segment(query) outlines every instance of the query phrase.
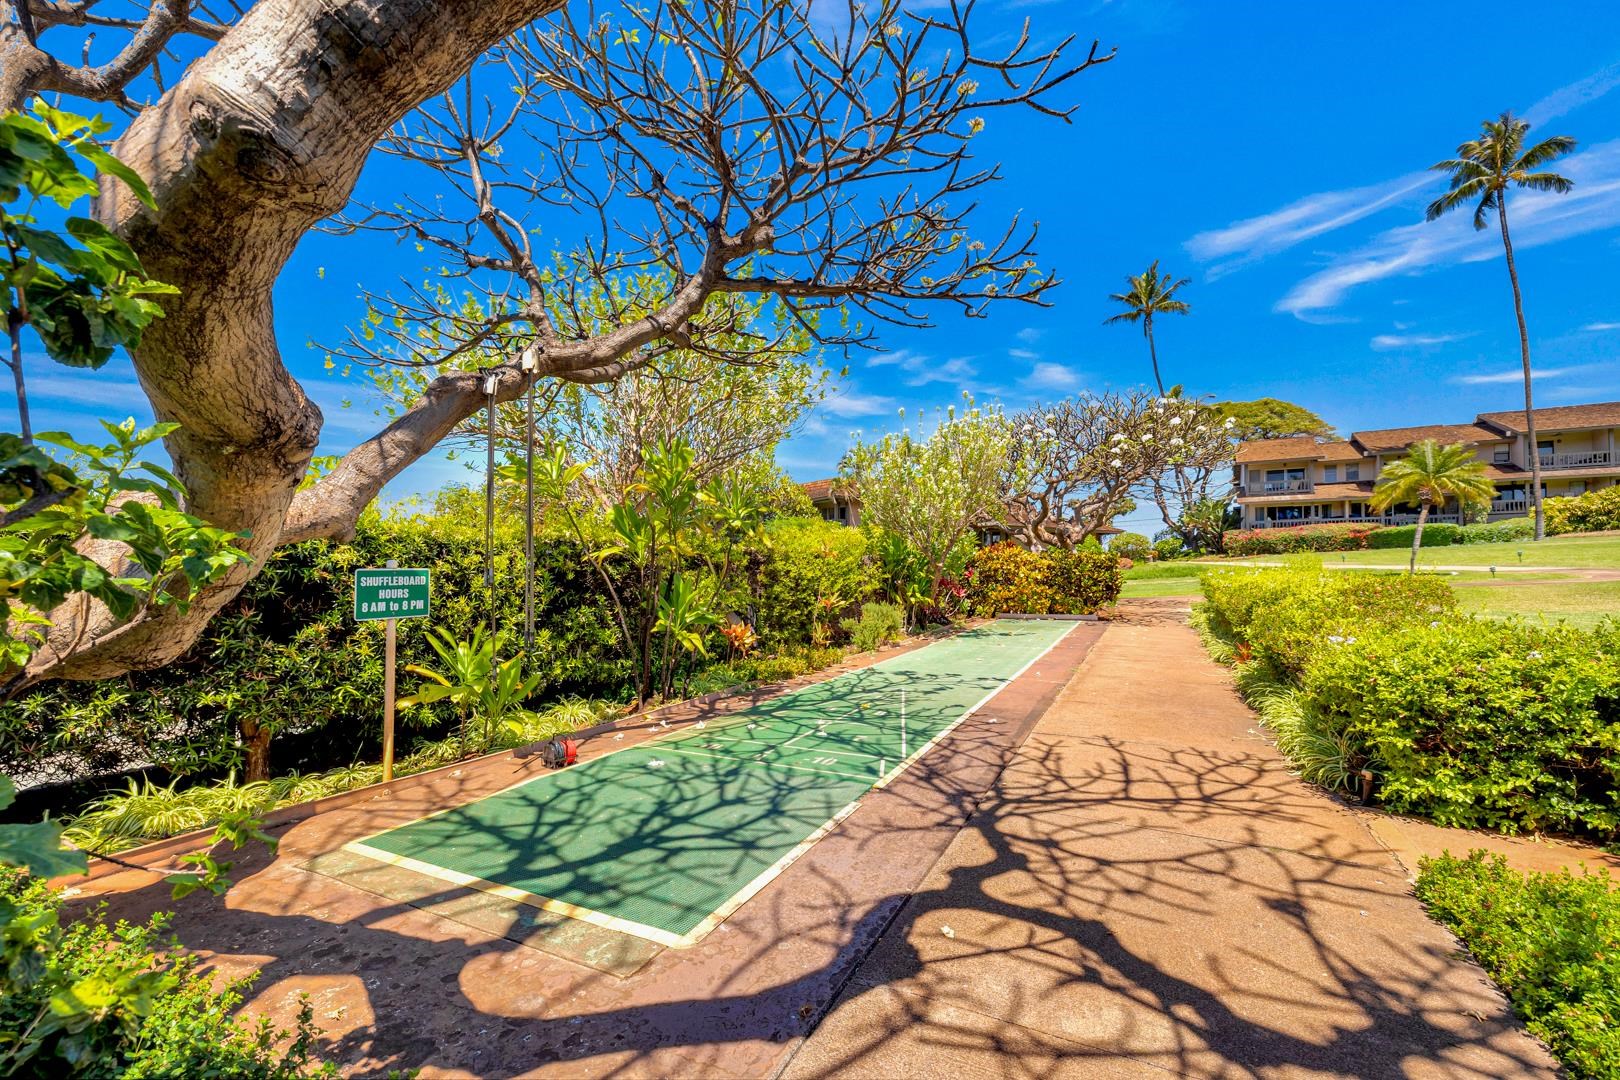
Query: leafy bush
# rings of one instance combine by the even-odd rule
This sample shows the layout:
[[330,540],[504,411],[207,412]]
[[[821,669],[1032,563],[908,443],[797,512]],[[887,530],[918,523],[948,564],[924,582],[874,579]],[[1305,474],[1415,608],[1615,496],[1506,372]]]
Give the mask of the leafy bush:
[[971,611],[980,616],[991,616],[1001,612],[1044,614],[1049,613],[1056,598],[1047,576],[1047,563],[1040,554],[1025,549],[1010,541],[988,546],[975,553],[969,565],[968,602]]
[[841,625],[851,636],[851,645],[858,651],[869,651],[899,638],[904,630],[904,613],[899,605],[879,602],[868,602],[862,605],[860,617],[843,619]]
[[1463,860],[1448,855],[1422,862],[1415,890],[1433,916],[1452,929],[1507,995],[1532,1032],[1546,1043],[1572,1076],[1582,1080],[1614,1080],[1620,1076],[1620,894],[1606,872],[1573,876],[1570,872],[1518,874],[1500,857],[1476,850]]
[[1108,543],[1108,549],[1118,557],[1139,561],[1147,559],[1152,549],[1152,543],[1147,536],[1132,532],[1123,532],[1114,536]]
[[1295,680],[1313,656],[1336,638],[1348,640],[1378,627],[1425,623],[1455,609],[1456,599],[1448,582],[1435,577],[1365,572],[1263,569],[1213,571],[1200,578],[1208,628],[1255,661],[1267,664],[1276,675]]
[[[1375,549],[1408,549],[1412,546],[1416,525],[1379,528],[1368,539],[1368,546]],[[1425,525],[1421,542],[1422,547],[1440,547],[1459,542],[1461,526],[1440,522]]]
[[1226,555],[1238,556],[1276,555],[1303,552],[1320,552],[1361,550],[1367,548],[1372,535],[1383,530],[1377,525],[1353,523],[1323,524],[1227,532],[1224,542]]
[[1116,600],[1124,582],[1117,553],[1081,547],[1070,551],[1055,549],[1035,553],[1008,542],[980,549],[969,563],[967,586],[967,606],[975,615],[990,616],[1002,611],[1032,614],[1089,614]]
[[1321,647],[1305,671],[1301,685],[1307,709],[1321,718],[1323,728],[1342,732],[1362,750],[1378,775],[1381,800],[1393,809],[1420,814],[1446,825],[1504,830],[1579,830],[1610,840],[1620,835],[1620,623],[1591,634],[1569,627],[1451,618],[1432,622],[1364,628],[1358,637]]
[[1579,496],[1547,499],[1544,503],[1547,534],[1552,535],[1581,532],[1620,530],[1620,486],[1612,486],[1600,490],[1589,491]]
[[1154,557],[1161,560],[1170,560],[1180,557],[1184,552],[1184,544],[1180,537],[1170,536],[1155,541],[1152,546]]
[[1465,525],[1461,527],[1455,537],[1455,542],[1464,544],[1511,542],[1533,539],[1534,534],[1534,522],[1532,518],[1526,517],[1493,522],[1485,522]]
[[[293,1032],[278,1031],[266,1019],[253,1026],[235,1017],[253,977],[216,987],[215,980],[194,955],[165,950],[160,940],[169,916],[159,913],[147,925],[107,924],[97,916],[62,927],[59,895],[19,871],[0,869],[0,912],[7,924],[0,980],[0,1073],[11,1075],[122,1077],[216,1076],[278,1078],[337,1075],[335,1069],[313,1059],[317,1035],[311,1003],[302,999]],[[286,1050],[276,1048],[291,1036]]]
[[1068,551],[1054,549],[1042,553],[1047,565],[1047,581],[1055,597],[1050,614],[1091,614],[1116,601],[1123,586],[1123,572],[1119,560],[1113,553],[1083,547]]
[[819,627],[832,626],[839,615],[853,611],[877,590],[877,576],[867,562],[867,540],[862,531],[819,519],[784,518],[766,524],[766,544],[759,576],[761,588],[756,628],[769,645],[809,643],[817,638]]

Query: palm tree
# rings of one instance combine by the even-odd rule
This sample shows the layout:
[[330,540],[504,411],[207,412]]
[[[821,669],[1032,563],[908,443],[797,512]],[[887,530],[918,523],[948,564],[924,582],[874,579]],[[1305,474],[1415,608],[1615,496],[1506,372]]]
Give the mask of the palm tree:
[[1541,489],[1540,457],[1533,411],[1531,359],[1520,288],[1511,240],[1506,206],[1509,187],[1524,187],[1532,190],[1566,193],[1574,186],[1570,180],[1556,173],[1537,170],[1574,149],[1577,141],[1569,136],[1553,136],[1525,150],[1523,142],[1531,124],[1505,111],[1497,120],[1483,122],[1480,137],[1460,144],[1455,158],[1439,162],[1430,169],[1450,173],[1449,191],[1428,205],[1426,217],[1430,222],[1475,199],[1474,226],[1478,231],[1487,227],[1487,214],[1494,209],[1498,219],[1511,283],[1519,333],[1523,371],[1527,443],[1532,474],[1531,493],[1536,541],[1545,538],[1545,523]]
[[1172,280],[1169,274],[1159,275],[1158,270],[1159,261],[1155,259],[1146,272],[1136,276],[1126,276],[1129,288],[1125,293],[1110,294],[1110,299],[1124,305],[1128,309],[1105,320],[1105,324],[1141,321],[1149,346],[1155,380],[1161,397],[1165,392],[1157,361],[1153,332],[1153,319],[1156,314],[1189,314],[1190,308],[1186,302],[1176,299],[1174,295],[1179,288],[1189,283],[1189,279]]
[[1444,504],[1447,498],[1456,498],[1460,510],[1471,505],[1489,504],[1495,488],[1487,476],[1484,465],[1474,458],[1472,450],[1464,445],[1442,445],[1431,439],[1412,444],[1406,457],[1392,463],[1383,469],[1370,500],[1375,509],[1383,511],[1400,504],[1419,503],[1420,509],[1414,534],[1409,573],[1414,573],[1425,522],[1432,507]]

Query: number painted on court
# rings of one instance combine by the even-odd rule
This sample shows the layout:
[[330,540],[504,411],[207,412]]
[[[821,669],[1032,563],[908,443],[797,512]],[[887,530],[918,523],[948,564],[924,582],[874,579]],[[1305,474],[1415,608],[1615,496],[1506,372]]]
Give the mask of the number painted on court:
[[357,621],[371,621],[423,617],[430,615],[430,570],[423,568],[381,568],[377,569],[356,569],[354,580],[354,616]]

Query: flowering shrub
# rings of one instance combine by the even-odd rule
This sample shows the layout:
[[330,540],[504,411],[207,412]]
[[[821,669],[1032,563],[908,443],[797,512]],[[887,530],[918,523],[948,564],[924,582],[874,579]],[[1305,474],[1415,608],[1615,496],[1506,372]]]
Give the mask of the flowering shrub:
[[1620,836],[1620,623],[1592,633],[1568,627],[1451,618],[1431,623],[1367,630],[1358,640],[1321,648],[1306,667],[1301,684],[1307,707],[1327,727],[1344,732],[1377,771],[1382,800],[1393,809],[1424,815],[1448,826],[1496,828],[1503,831],[1576,830],[1611,839]]
[[1116,600],[1123,582],[1119,561],[1112,552],[1083,548],[1070,551],[1050,550],[1036,554],[1011,543],[1000,543],[980,550],[972,558],[966,593],[966,605],[973,614],[987,616],[1002,612],[1037,614],[1089,614]]
[[1602,489],[1574,497],[1549,499],[1545,501],[1546,531],[1550,535],[1578,532],[1620,530],[1620,485]]
[[1228,555],[1239,556],[1273,555],[1303,552],[1319,552],[1361,550],[1369,547],[1369,537],[1381,528],[1375,524],[1339,523],[1228,532],[1225,537],[1225,550]]

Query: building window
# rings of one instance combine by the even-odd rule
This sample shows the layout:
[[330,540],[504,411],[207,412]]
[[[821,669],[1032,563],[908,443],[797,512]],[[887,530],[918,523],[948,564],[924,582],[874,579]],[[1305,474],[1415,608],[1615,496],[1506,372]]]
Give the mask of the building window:
[[1358,481],[1360,473],[1359,465],[1347,465],[1345,471],[1345,477],[1346,481]]
[[1324,468],[1324,482],[1332,483],[1337,481],[1337,465],[1326,465]]
[[1505,448],[1501,448],[1493,450],[1493,462],[1497,464],[1505,464],[1509,462],[1510,458],[1510,451]]
[[845,505],[839,505],[837,508],[837,519],[841,522],[847,522],[848,518],[848,507]]

